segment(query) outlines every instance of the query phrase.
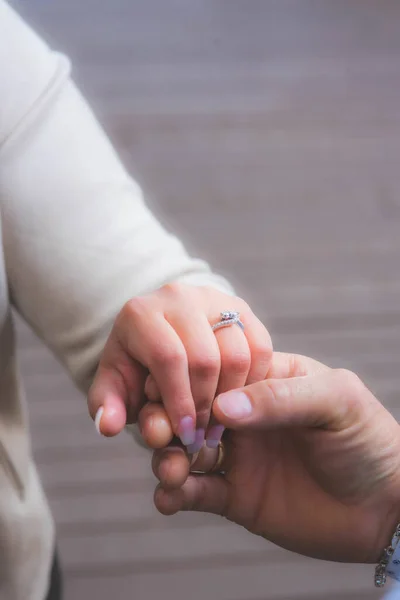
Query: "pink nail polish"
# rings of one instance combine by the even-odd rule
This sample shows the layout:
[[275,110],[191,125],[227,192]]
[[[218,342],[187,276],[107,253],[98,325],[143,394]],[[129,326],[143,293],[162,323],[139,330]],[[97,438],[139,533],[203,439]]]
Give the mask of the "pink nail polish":
[[227,417],[235,420],[249,417],[252,411],[252,406],[249,397],[245,393],[238,391],[234,391],[232,392],[228,392],[221,395],[217,398],[218,407]]
[[191,444],[187,445],[187,450],[189,454],[194,454],[200,451],[204,444],[205,434],[205,430],[201,428],[202,429],[197,429],[195,433],[195,440],[193,444]]
[[221,440],[222,435],[225,429],[226,428],[222,425],[215,425],[211,427],[210,428],[207,437],[206,443],[207,447],[212,448],[214,449],[218,447],[218,445]]
[[191,416],[187,416],[182,418],[178,429],[178,434],[180,438],[183,445],[187,446],[195,443],[196,436],[194,420]]

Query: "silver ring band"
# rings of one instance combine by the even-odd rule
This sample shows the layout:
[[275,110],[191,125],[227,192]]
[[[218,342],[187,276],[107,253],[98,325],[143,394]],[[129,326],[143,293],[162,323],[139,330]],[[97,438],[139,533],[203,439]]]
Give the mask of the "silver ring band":
[[220,313],[221,319],[216,324],[212,325],[212,329],[214,332],[219,329],[227,327],[233,325],[238,325],[243,332],[245,328],[243,324],[240,319],[240,313],[236,311],[224,311]]

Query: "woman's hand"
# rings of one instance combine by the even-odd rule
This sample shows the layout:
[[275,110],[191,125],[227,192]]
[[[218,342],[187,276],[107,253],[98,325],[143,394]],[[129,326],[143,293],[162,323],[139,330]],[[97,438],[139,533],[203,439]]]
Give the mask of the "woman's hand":
[[[166,437],[155,441],[151,431],[155,407],[148,406],[141,419],[142,430],[150,430],[146,440],[151,446],[164,445],[171,440],[170,421],[173,432],[191,452],[196,452],[204,445],[205,433],[209,445],[216,447],[224,429],[209,423],[212,403],[218,393],[264,379],[269,367],[272,354],[271,339],[266,329],[243,300],[206,287],[194,287],[181,284],[170,284],[147,296],[134,298],[127,303],[118,316],[105,347],[88,399],[89,411],[103,435],[113,436],[119,433],[127,422],[134,423],[146,399],[156,401],[162,399],[166,412]],[[213,332],[211,325],[219,321],[221,311],[237,310],[245,327],[244,333],[236,324]]]
[[[155,504],[163,514],[171,514],[180,510],[194,510],[220,514],[283,547],[302,554],[329,560],[363,562],[377,561],[383,549],[389,542],[400,517],[400,429],[398,423],[354,374],[344,370],[333,370],[311,359],[276,353],[267,380],[237,391],[220,395],[214,402],[213,412],[218,422],[229,428],[224,437],[225,456],[221,469],[225,474],[189,475],[189,458],[182,448],[170,448],[156,452],[153,461],[153,468],[161,483],[155,494]],[[210,471],[216,459],[215,450],[205,449],[191,469]]]

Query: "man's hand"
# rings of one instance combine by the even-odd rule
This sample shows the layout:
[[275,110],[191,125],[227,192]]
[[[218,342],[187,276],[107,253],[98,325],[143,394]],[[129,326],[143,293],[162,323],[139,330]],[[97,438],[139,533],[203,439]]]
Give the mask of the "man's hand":
[[[311,359],[293,355],[275,354],[266,380],[220,396],[214,401],[213,414],[217,421],[229,430],[224,436],[225,456],[221,469],[225,474],[189,475],[189,458],[182,448],[177,447],[159,451],[154,455],[153,468],[161,483],[155,494],[155,504],[162,513],[171,514],[180,510],[194,510],[220,514],[283,547],[302,554],[329,560],[364,562],[375,561],[388,543],[400,517],[400,429],[398,423],[354,374],[345,370],[333,370]],[[207,449],[197,459],[192,469],[209,472],[216,459],[216,451]]]

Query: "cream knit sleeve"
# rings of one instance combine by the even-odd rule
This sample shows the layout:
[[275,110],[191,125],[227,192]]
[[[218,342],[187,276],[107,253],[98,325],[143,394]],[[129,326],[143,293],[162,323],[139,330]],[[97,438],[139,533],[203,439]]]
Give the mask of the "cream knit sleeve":
[[140,188],[125,170],[92,112],[70,79],[68,60],[52,51],[5,3],[0,0],[0,206],[8,280],[13,303],[27,321],[66,366],[79,386],[86,390],[114,318],[127,299],[154,289],[167,282],[179,280],[198,285],[211,285],[229,293],[232,289],[224,279],[212,273],[205,262],[191,258],[179,240],[167,231],[145,205]]

